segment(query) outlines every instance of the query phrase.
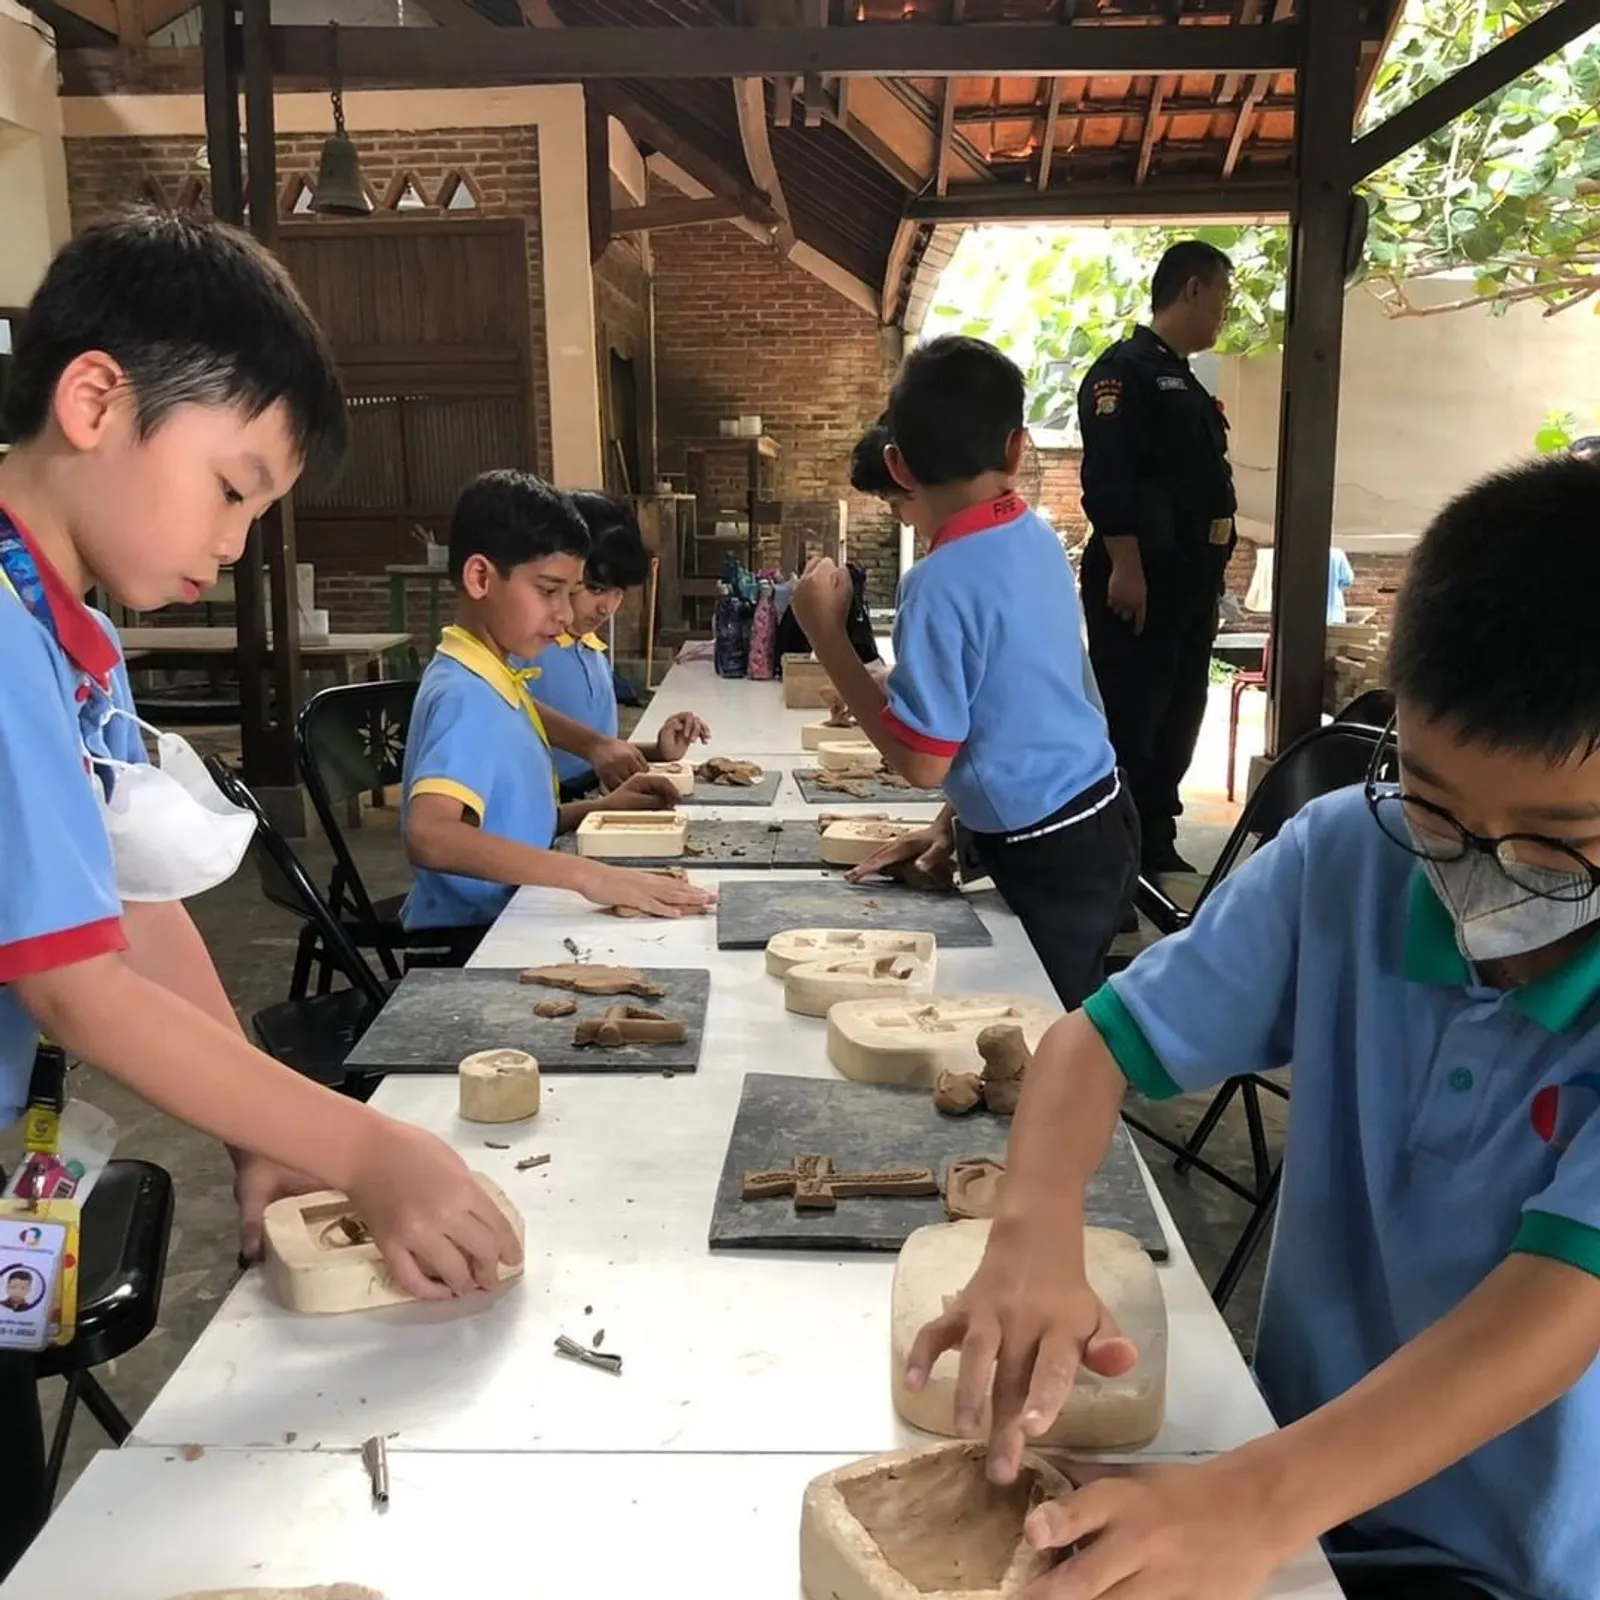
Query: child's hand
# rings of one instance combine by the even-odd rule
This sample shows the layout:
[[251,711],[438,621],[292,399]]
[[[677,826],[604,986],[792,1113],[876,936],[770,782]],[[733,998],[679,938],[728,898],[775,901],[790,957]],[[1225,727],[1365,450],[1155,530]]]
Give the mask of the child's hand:
[[320,1181],[244,1151],[233,1151],[235,1169],[234,1194],[239,1211],[240,1235],[240,1258],[246,1262],[257,1262],[263,1255],[262,1219],[266,1208],[278,1200],[315,1192],[328,1186]]
[[679,792],[671,779],[662,774],[647,771],[633,775],[617,788],[604,795],[603,805],[608,809],[629,810],[656,810],[672,808],[680,798]]
[[631,777],[648,771],[648,762],[637,746],[619,739],[609,739],[598,743],[589,759],[603,788],[610,789],[619,787]]
[[716,900],[715,894],[664,872],[596,866],[592,881],[586,883],[581,892],[593,903],[605,907],[625,907],[649,916],[669,919],[704,914]]
[[907,862],[912,863],[915,871],[931,878],[949,870],[954,848],[953,830],[936,822],[928,827],[887,842],[849,871],[845,877],[848,882],[859,883],[870,877],[887,873],[890,868]]
[[454,1151],[427,1132],[386,1117],[377,1117],[369,1148],[362,1151],[349,1195],[381,1250],[397,1286],[420,1299],[442,1299],[496,1287],[499,1263],[515,1267],[523,1253],[510,1224]]
[[816,637],[843,632],[854,594],[854,587],[850,574],[828,557],[820,556],[811,560],[792,593],[791,606],[808,638],[814,642]]
[[657,736],[657,746],[664,761],[674,762],[683,759],[691,744],[707,742],[712,734],[709,726],[695,714],[688,712],[677,712],[665,719]]

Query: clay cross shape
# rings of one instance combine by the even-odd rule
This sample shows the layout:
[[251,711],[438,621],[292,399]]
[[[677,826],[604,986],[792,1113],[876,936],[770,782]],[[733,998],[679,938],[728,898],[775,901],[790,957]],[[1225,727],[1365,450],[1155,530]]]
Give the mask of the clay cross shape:
[[840,1199],[875,1197],[921,1197],[938,1195],[938,1186],[933,1170],[925,1167],[883,1170],[859,1173],[839,1173],[831,1157],[815,1155],[799,1155],[790,1168],[745,1172],[741,1187],[741,1198],[747,1200],[793,1195],[795,1210],[833,1210]]

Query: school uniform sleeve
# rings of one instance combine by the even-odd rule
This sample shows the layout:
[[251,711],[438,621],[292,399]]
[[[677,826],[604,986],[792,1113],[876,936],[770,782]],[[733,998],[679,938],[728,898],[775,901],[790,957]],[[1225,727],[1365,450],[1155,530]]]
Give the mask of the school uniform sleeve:
[[942,583],[927,581],[939,575],[932,570],[919,574],[918,584],[904,587],[893,627],[895,662],[884,685],[887,703],[882,715],[883,726],[909,749],[936,756],[954,757],[969,737],[972,697],[982,674],[968,641],[969,628],[956,595]]
[[0,839],[5,861],[0,887],[0,985],[128,948],[116,892],[111,847],[73,717],[64,702],[46,637],[17,603],[0,594],[0,658],[6,665],[0,688]]
[[1080,469],[1083,511],[1093,530],[1103,538],[1137,538],[1147,543],[1160,531],[1152,526],[1152,503],[1148,492],[1141,490],[1143,442],[1147,425],[1145,389],[1148,379],[1130,363],[1111,355],[1094,364],[1079,391],[1078,414],[1083,447]]
[[1592,1095],[1595,1108],[1559,1157],[1551,1183],[1525,1203],[1511,1252],[1531,1254],[1560,1261],[1600,1277],[1600,1058],[1591,1072],[1576,1072],[1559,1093]]
[[1285,1068],[1291,1062],[1304,865],[1304,835],[1298,819],[1224,880],[1186,931],[1160,940],[1088,1000],[1083,1008],[1134,1089],[1152,1100],[1209,1088],[1231,1077]]
[[440,794],[456,800],[483,819],[497,763],[484,731],[486,719],[474,702],[470,684],[462,681],[419,701],[419,715],[413,719],[407,738],[413,747],[408,799],[421,794]]

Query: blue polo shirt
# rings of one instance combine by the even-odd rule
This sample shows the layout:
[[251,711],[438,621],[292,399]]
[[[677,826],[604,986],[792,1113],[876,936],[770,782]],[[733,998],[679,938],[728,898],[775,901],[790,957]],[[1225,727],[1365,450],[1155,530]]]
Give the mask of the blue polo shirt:
[[[564,634],[540,653],[536,660],[540,671],[536,699],[542,704],[614,739],[618,733],[618,710],[611,664],[604,644],[593,632],[577,639]],[[578,783],[594,778],[593,768],[582,758],[560,750],[552,750],[556,770],[561,783]]]
[[960,821],[974,833],[1016,833],[1048,819],[1113,771],[1115,762],[1102,711],[1090,699],[1079,602],[1071,569],[1057,534],[1014,494],[973,508],[942,526],[927,553],[900,580],[893,634],[895,664],[887,680],[884,726],[913,750],[954,758],[943,788]]
[[[526,683],[539,669],[516,670],[470,633],[450,626],[421,679],[408,736],[402,776],[402,829],[410,802],[417,794],[442,794],[456,800],[475,814],[483,831],[541,850],[553,845],[558,815],[551,753]],[[492,923],[513,897],[511,886],[413,867],[413,886],[401,911],[406,929],[470,927]]]
[[113,707],[131,711],[134,703],[111,622],[70,590],[20,527],[0,511],[0,534],[15,530],[40,581],[55,631],[25,606],[17,586],[0,577],[0,844],[5,866],[0,874],[0,1127],[15,1121],[25,1102],[39,1030],[11,987],[16,981],[127,948],[115,883],[111,846],[93,786],[98,782],[109,795],[111,770],[92,767],[85,754],[137,763],[147,758],[134,723],[111,715]]
[[[1084,1007],[1135,1088],[1151,1097],[1207,1088],[1230,1076],[1293,1066],[1293,1097],[1282,1191],[1254,1355],[1258,1381],[1279,1422],[1287,1425],[1341,1394],[1459,1304],[1513,1251],[1545,1256],[1600,1276],[1600,938],[1590,942],[1562,969],[1516,992],[1485,988],[1457,951],[1451,920],[1414,861],[1373,823],[1358,789],[1314,803],[1216,890],[1188,931],[1159,942]],[[1354,1524],[1392,1562],[1405,1559],[1449,1565],[1495,1593],[1521,1600],[1594,1600],[1600,1573],[1600,1363],[1563,1397],[1529,1421]]]

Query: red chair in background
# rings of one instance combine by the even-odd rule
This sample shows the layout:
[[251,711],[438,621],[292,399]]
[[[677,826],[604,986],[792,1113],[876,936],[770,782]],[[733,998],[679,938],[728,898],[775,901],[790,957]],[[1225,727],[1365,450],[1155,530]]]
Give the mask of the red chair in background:
[[1230,689],[1227,782],[1227,799],[1231,804],[1235,799],[1235,774],[1241,702],[1244,694],[1252,689],[1266,692],[1270,681],[1271,659],[1270,639],[1263,649],[1261,668],[1256,671],[1239,671],[1234,675]]

